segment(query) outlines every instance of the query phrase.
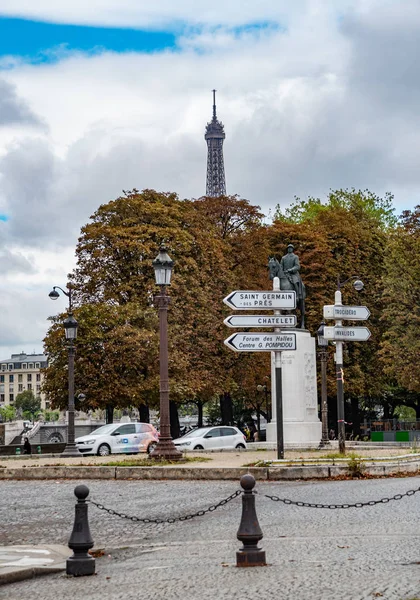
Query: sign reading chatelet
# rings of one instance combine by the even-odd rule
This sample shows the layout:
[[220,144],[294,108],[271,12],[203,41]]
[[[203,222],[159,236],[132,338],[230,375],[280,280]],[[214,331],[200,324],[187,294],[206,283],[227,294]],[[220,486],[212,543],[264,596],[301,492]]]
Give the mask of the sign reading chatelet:
[[330,340],[341,341],[366,341],[370,338],[371,334],[370,330],[366,327],[352,327],[330,326],[325,326],[323,335],[326,339]]
[[281,309],[290,310],[296,308],[296,293],[294,290],[288,291],[246,291],[238,290],[233,292],[223,299],[223,302],[231,308],[238,310],[266,310]]
[[229,327],[242,327],[253,328],[276,327],[296,327],[297,319],[295,315],[231,315],[224,320],[224,323]]
[[296,333],[253,333],[239,332],[232,335],[223,342],[231,349],[238,352],[262,352],[285,351],[289,351],[296,350]]
[[323,308],[323,314],[324,318],[328,319],[343,320],[364,320],[368,319],[371,314],[369,310],[366,306],[354,306],[332,305],[325,305]]

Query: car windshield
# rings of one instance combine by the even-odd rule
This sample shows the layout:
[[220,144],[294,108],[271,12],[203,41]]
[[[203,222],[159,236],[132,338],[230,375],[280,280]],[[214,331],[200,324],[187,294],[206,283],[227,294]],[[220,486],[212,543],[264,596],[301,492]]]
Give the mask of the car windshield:
[[182,435],[183,438],[200,437],[205,434],[208,430],[206,429],[197,429],[189,432],[183,436]]
[[92,436],[103,435],[109,433],[115,429],[116,425],[114,424],[107,424],[109,425],[105,425],[95,430],[89,434],[87,435],[94,435]]

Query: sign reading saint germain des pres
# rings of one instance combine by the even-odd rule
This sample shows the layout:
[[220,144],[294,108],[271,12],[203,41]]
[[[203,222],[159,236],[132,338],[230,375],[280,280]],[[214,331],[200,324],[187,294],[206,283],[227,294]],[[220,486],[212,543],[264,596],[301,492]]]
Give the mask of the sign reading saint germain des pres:
[[223,302],[233,309],[240,310],[264,310],[283,309],[290,310],[296,308],[296,291],[243,291],[239,290],[233,292],[223,299]]
[[229,348],[238,352],[261,351],[261,352],[274,351],[279,351],[296,350],[296,333],[252,333],[240,332],[234,334],[225,340],[224,342]]

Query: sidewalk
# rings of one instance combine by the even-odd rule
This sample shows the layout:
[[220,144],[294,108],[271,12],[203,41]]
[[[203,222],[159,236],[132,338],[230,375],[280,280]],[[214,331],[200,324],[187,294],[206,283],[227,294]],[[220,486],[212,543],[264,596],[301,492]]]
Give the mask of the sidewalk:
[[38,575],[63,571],[66,569],[66,560],[72,553],[68,547],[59,545],[21,545],[17,546],[0,546],[0,585],[19,581],[32,578]]

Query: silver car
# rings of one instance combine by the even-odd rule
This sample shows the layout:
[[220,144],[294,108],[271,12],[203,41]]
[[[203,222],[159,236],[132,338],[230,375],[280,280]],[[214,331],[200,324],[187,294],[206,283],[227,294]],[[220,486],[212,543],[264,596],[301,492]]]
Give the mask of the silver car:
[[189,450],[203,450],[246,449],[246,438],[242,432],[236,427],[230,426],[215,426],[196,429],[191,431],[183,436],[174,440],[175,445],[180,451]]

